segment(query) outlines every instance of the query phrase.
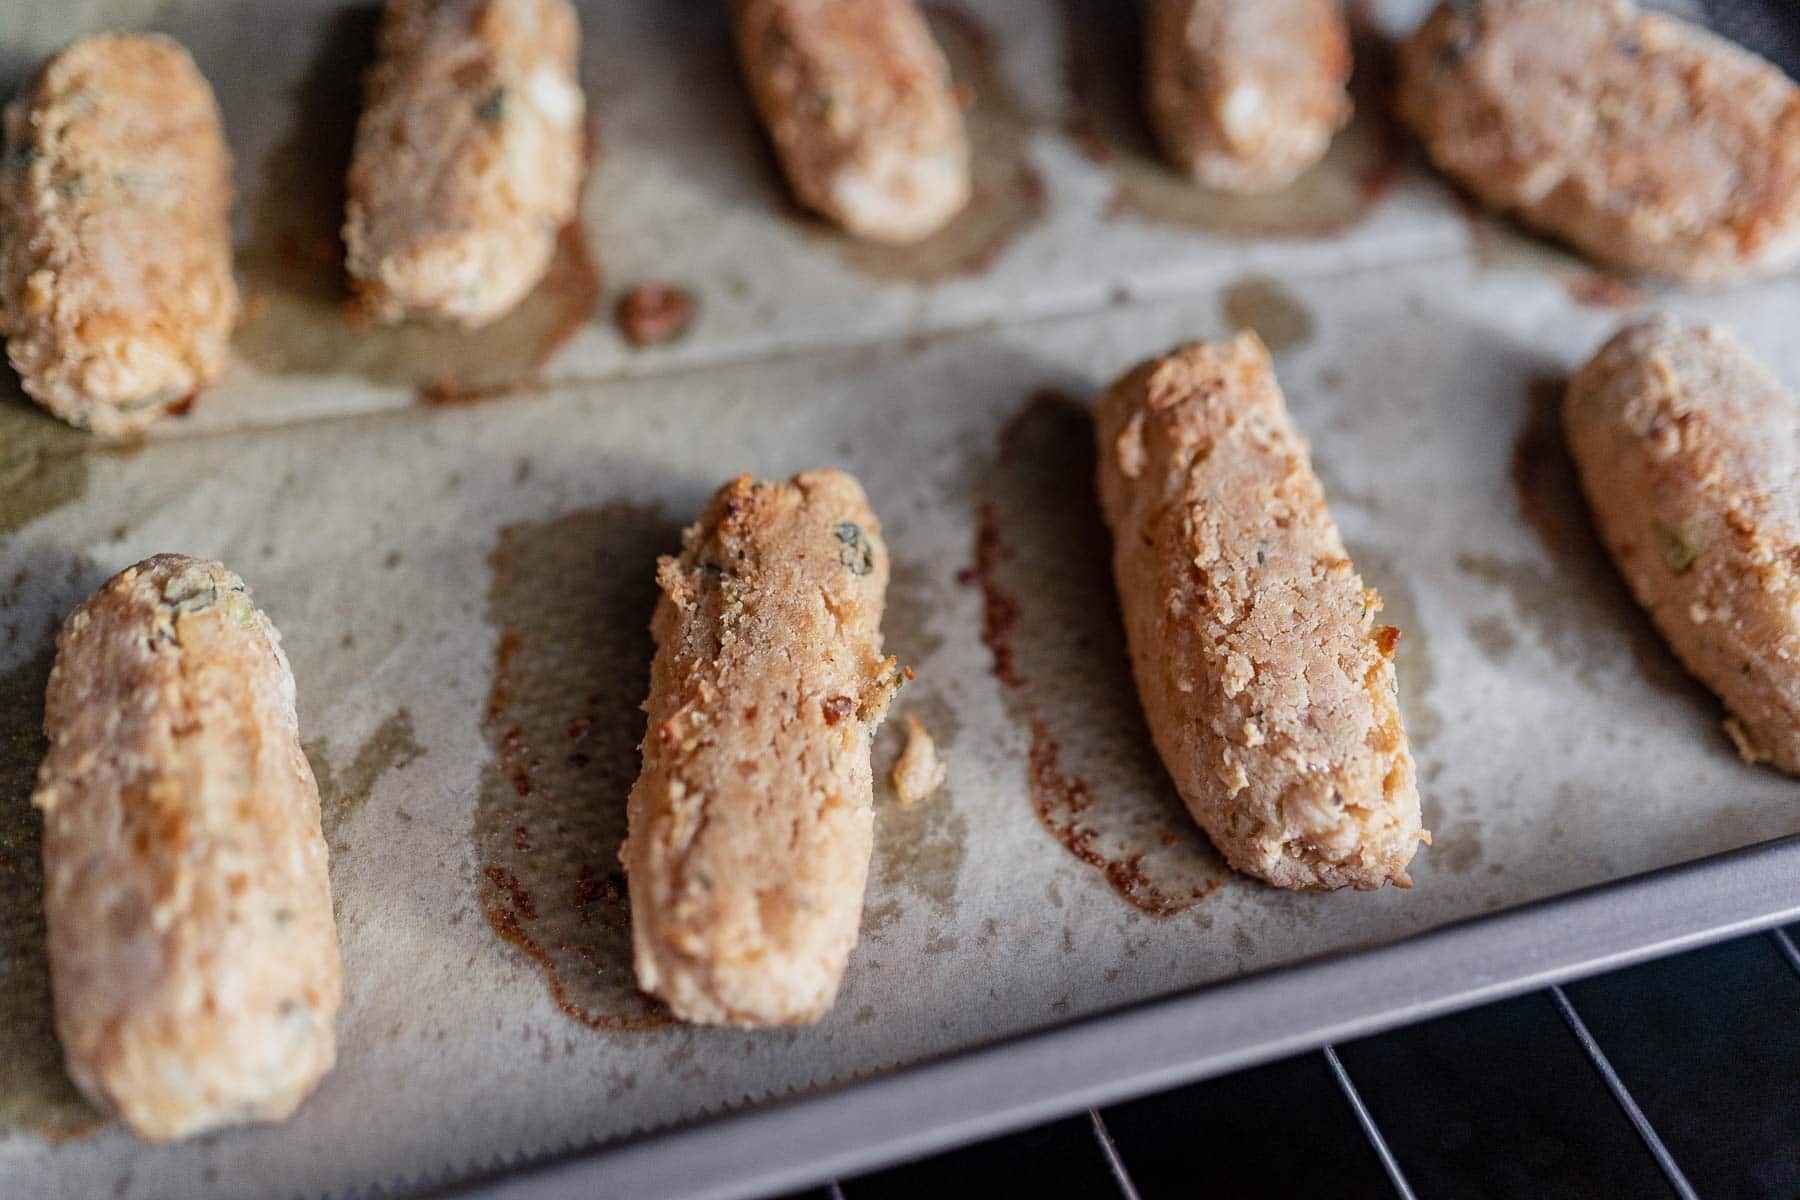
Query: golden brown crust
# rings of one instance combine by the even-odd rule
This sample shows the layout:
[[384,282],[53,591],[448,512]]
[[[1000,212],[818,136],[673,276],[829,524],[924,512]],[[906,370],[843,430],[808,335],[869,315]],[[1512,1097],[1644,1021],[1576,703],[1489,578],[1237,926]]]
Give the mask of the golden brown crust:
[[1604,346],[1570,383],[1564,416],[1569,442],[1602,537],[1638,599],[1688,669],[1718,694],[1732,714],[1726,727],[1746,761],[1769,761],[1784,771],[1800,774],[1800,400],[1777,383],[1733,337],[1717,328],[1689,327],[1667,316],[1629,325]]
[[550,264],[559,231],[575,216],[585,164],[584,99],[576,73],[580,38],[576,13],[566,0],[389,0],[381,29],[379,62],[370,71],[348,181],[345,239],[348,271],[371,315],[384,322],[420,317],[480,326],[508,312],[539,282]]
[[1616,268],[1704,283],[1721,283],[1782,270],[1800,259],[1800,91],[1779,69],[1728,41],[1671,16],[1640,12],[1622,0],[1483,0],[1478,16],[1466,17],[1442,4],[1403,49],[1398,108],[1441,168],[1484,201]]
[[1381,600],[1356,574],[1328,510],[1305,443],[1289,418],[1266,351],[1253,333],[1229,342],[1192,344],[1140,365],[1117,381],[1096,404],[1100,500],[1114,543],[1114,568],[1140,697],[1155,743],[1184,801],[1232,866],[1288,888],[1410,886],[1406,869],[1422,836],[1414,765],[1399,711],[1392,656],[1399,631],[1372,623]]
[[80,40],[49,60],[5,113],[5,156],[0,171],[0,327],[27,394],[65,421],[109,435],[138,431],[224,372],[237,304],[230,235],[231,168],[216,100],[184,49],[164,36],[108,34]]
[[883,657],[879,630],[889,566],[878,523],[853,477],[831,470],[804,472],[786,483],[754,483],[746,475],[721,487],[698,523],[684,532],[681,556],[662,559],[643,765],[629,802],[629,839],[620,854],[628,873],[638,983],[689,1021],[750,1026],[811,1023],[828,1011],[857,935],[873,841],[871,738],[901,677],[892,658]]
[[1333,135],[1349,121],[1352,106],[1346,88],[1352,64],[1348,30],[1338,0],[1150,0],[1147,22],[1145,93],[1150,118],[1170,162],[1206,187],[1237,193],[1262,193],[1285,187],[1323,156]]
[[913,0],[734,0],[737,38],[743,70],[788,179],[799,201],[860,237],[881,242],[912,243],[938,230],[964,207],[970,195],[969,147],[947,64]]
[[32,801],[44,814],[45,904],[57,1028],[71,1078],[95,1104],[122,1117],[141,1137],[166,1140],[234,1122],[285,1118],[335,1061],[333,1021],[341,995],[340,967],[316,783],[297,736],[292,677],[273,626],[254,606],[241,580],[219,564],[163,554],[122,571],[72,613],[62,629],[47,692],[45,726],[50,745]]

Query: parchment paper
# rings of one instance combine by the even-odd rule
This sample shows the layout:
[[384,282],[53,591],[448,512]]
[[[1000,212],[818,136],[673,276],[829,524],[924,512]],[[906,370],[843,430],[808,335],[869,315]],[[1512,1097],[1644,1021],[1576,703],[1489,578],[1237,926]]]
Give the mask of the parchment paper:
[[[366,9],[182,1],[164,5],[23,5],[0,15],[11,74],[75,31],[143,23],[180,34],[219,88],[239,161],[242,272],[251,306],[230,377],[142,444],[108,448],[62,429],[13,396],[0,410],[0,786],[0,1195],[225,1196],[405,1187],[864,1075],[1025,1029],[1800,830],[1795,784],[1734,760],[1715,701],[1682,675],[1597,549],[1554,428],[1555,383],[1632,309],[1651,303],[1731,325],[1790,383],[1800,383],[1800,296],[1789,281],[1710,296],[1632,290],[1460,207],[1449,192],[1367,128],[1309,189],[1254,215],[1189,202],[1136,158],[1110,6],[974,0],[938,14],[995,155],[971,227],[930,251],[963,272],[919,282],[788,211],[731,68],[720,5],[589,4],[585,71],[601,134],[581,239],[503,339],[358,330],[343,317],[333,265],[333,162],[370,25]],[[338,1067],[293,1121],[149,1149],[92,1118],[59,1075],[43,972],[35,819],[27,806],[50,637],[64,612],[115,569],[163,549],[218,557],[243,574],[283,632],[299,683],[302,729],[322,785],[347,988]],[[750,1034],[675,1026],[631,989],[616,848],[635,762],[653,562],[719,481],[742,470],[771,477],[830,462],[865,481],[897,560],[886,637],[919,676],[896,705],[926,721],[951,766],[945,791],[904,810],[883,783],[864,934],[832,1016],[813,1030]],[[1263,331],[1359,568],[1387,599],[1434,845],[1418,857],[1413,891],[1302,897],[1227,876],[1173,799],[1137,719],[1093,505],[1085,400],[1139,357],[1239,324]],[[684,341],[632,352],[609,322],[621,286],[648,277],[691,287],[701,316]],[[1090,57],[1073,98],[1063,63],[1070,28]],[[427,396],[506,389],[485,403],[422,404]],[[890,728],[877,749],[883,777],[900,741]]]

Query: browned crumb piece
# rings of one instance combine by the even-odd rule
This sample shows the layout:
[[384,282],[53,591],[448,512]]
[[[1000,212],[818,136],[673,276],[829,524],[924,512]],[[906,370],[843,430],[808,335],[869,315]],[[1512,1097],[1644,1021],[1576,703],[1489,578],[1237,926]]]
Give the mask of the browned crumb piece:
[[49,60],[5,112],[5,151],[0,173],[0,329],[27,394],[65,421],[110,436],[138,431],[223,374],[238,300],[231,270],[231,168],[216,100],[184,49],[162,36],[105,34],[80,40]]
[[305,1099],[335,1060],[333,1022],[341,996],[340,967],[317,788],[297,734],[293,680],[276,632],[238,577],[217,563],[163,554],[122,571],[79,607],[62,627],[46,697],[45,731],[50,743],[33,800],[44,816],[45,903],[56,1022],[70,1076],[88,1098],[150,1140],[174,1138],[241,1121],[284,1119]]
[[1399,107],[1439,166],[1480,199],[1616,268],[1697,282],[1720,283],[1783,270],[1800,258],[1800,90],[1778,68],[1724,39],[1668,15],[1641,12],[1623,0],[1485,0],[1468,17],[1442,4],[1403,49]]
[[686,332],[693,319],[695,307],[692,295],[682,288],[656,283],[640,283],[630,288],[620,300],[617,312],[617,322],[624,336],[635,346],[657,345],[675,338]]
[[583,95],[576,75],[580,28],[568,0],[388,0],[380,36],[380,60],[370,72],[349,175],[345,235],[347,267],[367,311],[381,322],[417,317],[481,326],[508,312],[541,280],[551,261],[559,231],[574,217],[586,164]]
[[947,772],[946,765],[938,755],[934,742],[921,723],[909,714],[906,718],[908,730],[906,743],[893,768],[892,781],[898,797],[904,807],[934,795],[944,782]]
[[1732,715],[1725,725],[1744,758],[1800,774],[1800,400],[1778,384],[1741,344],[1719,328],[1689,327],[1667,316],[1630,325],[1613,337],[1571,381],[1564,412],[1569,442],[1602,537],[1636,596],[1686,667],[1720,696]]
[[1184,801],[1232,866],[1285,888],[1410,886],[1406,868],[1422,836],[1414,767],[1397,700],[1392,656],[1400,631],[1373,623],[1381,601],[1358,577],[1327,507],[1305,443],[1287,413],[1266,350],[1254,333],[1227,342],[1191,344],[1136,367],[1116,382],[1096,404],[1100,499],[1113,536],[1115,573],[1140,697],[1156,745]]
[[1285,187],[1323,156],[1333,135],[1349,121],[1352,106],[1346,89],[1352,62],[1348,30],[1338,0],[1152,0],[1148,9],[1145,81],[1148,111],[1170,162],[1208,188],[1241,193],[1262,193]]
[[969,146],[947,63],[913,0],[734,0],[737,39],[743,70],[788,179],[799,201],[861,238],[890,243],[913,243],[940,229],[965,206],[970,195]]
[[628,873],[638,983],[687,1021],[748,1026],[811,1023],[828,1011],[857,935],[872,847],[873,785],[870,738],[902,676],[893,659],[882,654],[879,628],[890,564],[878,524],[856,479],[837,470],[804,472],[785,483],[755,483],[743,476],[718,490],[698,523],[684,532],[681,556],[662,560],[642,772],[629,800],[629,839],[620,854]]

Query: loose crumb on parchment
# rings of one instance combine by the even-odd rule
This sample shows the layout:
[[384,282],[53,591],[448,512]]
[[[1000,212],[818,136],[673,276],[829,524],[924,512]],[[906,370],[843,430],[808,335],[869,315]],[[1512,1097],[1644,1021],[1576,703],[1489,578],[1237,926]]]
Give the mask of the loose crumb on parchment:
[[907,741],[893,768],[892,781],[903,808],[932,796],[945,781],[947,766],[937,752],[934,742],[925,728],[916,718],[909,714],[905,717],[907,725]]

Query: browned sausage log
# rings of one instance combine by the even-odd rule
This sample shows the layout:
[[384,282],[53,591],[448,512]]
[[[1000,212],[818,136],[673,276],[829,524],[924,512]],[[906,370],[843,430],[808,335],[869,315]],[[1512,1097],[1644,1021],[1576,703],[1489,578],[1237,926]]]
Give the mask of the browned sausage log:
[[126,569],[81,605],[64,624],[47,692],[45,728],[50,744],[33,801],[44,814],[45,902],[56,1021],[70,1075],[86,1096],[148,1139],[175,1138],[237,1121],[284,1119],[307,1096],[335,1061],[333,1022],[340,1000],[340,967],[317,788],[297,735],[293,680],[273,626],[254,606],[240,578],[216,563],[163,554]]
[[723,486],[684,538],[681,555],[662,560],[642,773],[629,799],[629,838],[620,855],[628,871],[637,980],[686,1020],[747,1026],[810,1023],[828,1011],[857,935],[872,847],[871,738],[901,677],[894,660],[882,654],[879,629],[890,565],[878,524],[857,481],[840,471],[810,471],[786,483],[754,483],[746,476]]
[[1140,699],[1158,750],[1188,808],[1234,868],[1288,888],[1411,886],[1406,869],[1422,836],[1413,760],[1399,710],[1392,658],[1399,631],[1373,623],[1381,601],[1358,577],[1327,507],[1303,438],[1294,430],[1262,342],[1247,332],[1231,342],[1195,343],[1139,365],[1116,382],[1097,403],[1100,502],[1113,537],[1115,573]]
[[348,270],[367,309],[382,322],[418,317],[480,327],[511,310],[544,277],[561,230],[574,216],[586,166],[583,95],[576,76],[580,37],[576,14],[567,0],[388,0],[380,36],[380,59],[370,73],[349,176],[345,236]]
[[1150,0],[1147,27],[1145,96],[1151,120],[1170,162],[1208,188],[1241,193],[1262,193],[1285,187],[1324,155],[1334,134],[1348,122],[1352,107],[1346,88],[1352,64],[1348,30],[1338,0]]
[[224,372],[238,300],[233,277],[230,224],[231,168],[215,96],[183,48],[163,36],[108,34],[82,39],[49,60],[5,114],[5,158],[0,167],[0,329],[27,394],[65,421],[108,435],[142,429]]
[[970,194],[970,150],[947,64],[913,0],[733,0],[742,68],[797,200],[862,238],[887,243],[914,243],[942,227],[966,205]]
[[1689,327],[1665,316],[1629,326],[1608,342],[1571,382],[1564,411],[1565,430],[1601,534],[1637,598],[1687,668],[1720,696],[1731,714],[1725,726],[1746,761],[1768,761],[1787,772],[1800,772],[1800,400],[1777,383],[1736,340],[1720,329]]
[[1402,51],[1399,108],[1439,167],[1486,203],[1517,215],[1525,224],[1564,239],[1591,258],[1620,269],[1712,284],[1777,272],[1800,260],[1800,90],[1778,68],[1726,40],[1671,16],[1640,12],[1622,0],[1483,0],[1470,16],[1442,4]]

